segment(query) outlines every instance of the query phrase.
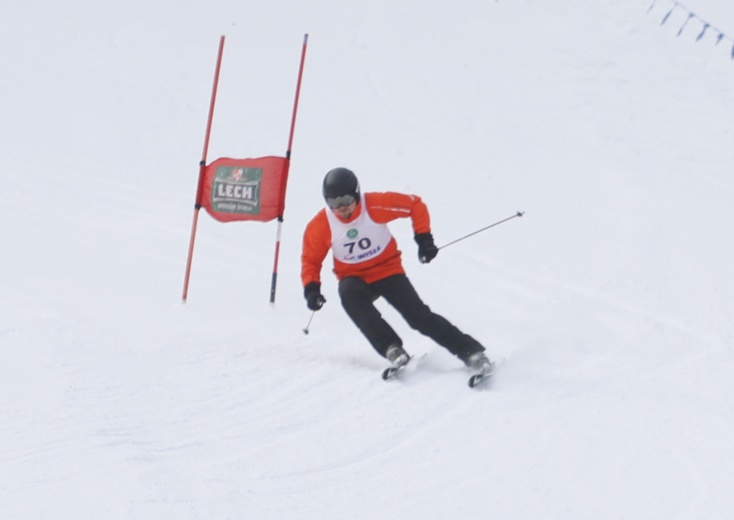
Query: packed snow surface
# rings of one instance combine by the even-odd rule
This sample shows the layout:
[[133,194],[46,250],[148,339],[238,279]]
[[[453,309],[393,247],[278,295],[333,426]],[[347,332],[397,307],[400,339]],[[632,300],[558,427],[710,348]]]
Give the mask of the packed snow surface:
[[[731,59],[734,5],[730,0],[597,0],[286,2],[132,0],[113,2],[6,2],[0,22],[0,137],[4,222],[0,229],[0,516],[3,520],[366,519],[731,519],[734,514],[734,240],[734,63]],[[500,366],[490,387],[471,391],[465,367],[443,349],[411,329],[386,304],[377,304],[421,363],[405,377],[385,384],[379,374],[386,365],[343,313],[328,259],[322,274],[326,305],[310,322],[300,283],[300,246],[304,225],[323,205],[319,189],[326,170],[346,165],[359,175],[363,191],[398,191],[420,195],[431,211],[433,233],[439,246],[521,210],[525,215],[443,249],[429,266],[418,263],[409,220],[392,223],[409,276],[427,304],[483,343]],[[187,304],[180,301],[219,36],[226,40],[208,158],[285,155],[300,55],[305,33],[309,38],[292,154],[275,305],[268,304],[277,223],[218,223],[201,211]]]

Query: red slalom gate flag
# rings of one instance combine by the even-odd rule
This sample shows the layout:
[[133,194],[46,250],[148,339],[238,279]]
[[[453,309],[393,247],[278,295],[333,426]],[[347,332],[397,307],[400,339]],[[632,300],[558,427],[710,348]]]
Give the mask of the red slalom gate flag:
[[283,157],[269,156],[259,158],[245,159],[220,158],[205,167],[199,203],[217,221],[224,222],[252,220],[266,222],[283,216],[284,211],[286,187],[289,167],[289,159]]
[[220,38],[201,160],[199,164],[199,172],[184,281],[182,301],[186,303],[200,208],[204,207],[215,220],[223,222],[255,220],[264,222],[278,219],[270,294],[270,303],[274,305],[286,188],[299,96],[309,34],[304,34],[287,148],[285,157],[274,156],[246,159],[220,158],[207,165],[207,157],[225,38]]

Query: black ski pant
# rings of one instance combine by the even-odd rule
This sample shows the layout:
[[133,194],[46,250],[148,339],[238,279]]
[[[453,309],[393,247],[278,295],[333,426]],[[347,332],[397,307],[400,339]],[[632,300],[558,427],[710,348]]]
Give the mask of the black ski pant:
[[484,347],[473,338],[462,332],[445,318],[433,312],[421,299],[405,274],[397,274],[369,284],[357,277],[346,277],[339,281],[339,293],[343,307],[349,316],[377,352],[384,357],[388,348],[393,345],[402,346],[402,341],[395,331],[384,319],[373,303],[381,296],[402,315],[410,327],[427,336],[465,362],[474,353],[484,351]]

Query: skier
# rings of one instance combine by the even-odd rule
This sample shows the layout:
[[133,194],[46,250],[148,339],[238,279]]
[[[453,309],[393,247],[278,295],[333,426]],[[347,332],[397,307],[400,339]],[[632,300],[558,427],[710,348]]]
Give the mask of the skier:
[[390,361],[395,372],[409,361],[410,357],[405,350],[401,339],[376,308],[373,302],[383,296],[403,317],[412,328],[431,338],[465,363],[466,366],[483,374],[491,373],[492,365],[480,343],[434,312],[421,299],[404,272],[397,244],[386,224],[398,218],[411,218],[419,259],[424,264],[436,258],[438,251],[430,231],[430,217],[426,206],[418,196],[392,192],[374,192],[361,194],[357,177],[350,169],[336,168],[328,172],[323,181],[323,194],[327,207],[323,209],[308,223],[303,236],[302,263],[301,276],[308,308],[314,311],[320,310],[326,301],[321,292],[320,274],[323,262],[329,250],[333,252],[334,270],[338,280],[338,292],[345,311],[377,352]]

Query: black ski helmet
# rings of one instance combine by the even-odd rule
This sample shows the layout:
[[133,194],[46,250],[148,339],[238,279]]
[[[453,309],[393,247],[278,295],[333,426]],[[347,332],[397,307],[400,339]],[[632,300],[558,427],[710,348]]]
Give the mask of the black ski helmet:
[[336,198],[345,195],[353,195],[358,203],[360,199],[360,189],[358,180],[356,176],[350,169],[339,167],[329,171],[324,178],[322,192],[324,198]]

